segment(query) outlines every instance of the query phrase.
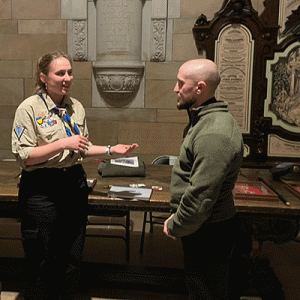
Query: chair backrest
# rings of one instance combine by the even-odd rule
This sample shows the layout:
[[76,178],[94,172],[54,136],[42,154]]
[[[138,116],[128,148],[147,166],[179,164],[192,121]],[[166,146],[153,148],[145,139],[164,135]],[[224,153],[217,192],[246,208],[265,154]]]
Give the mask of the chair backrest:
[[159,165],[174,165],[175,162],[177,158],[177,156],[161,155],[163,156],[160,156],[156,158],[152,161],[152,164]]

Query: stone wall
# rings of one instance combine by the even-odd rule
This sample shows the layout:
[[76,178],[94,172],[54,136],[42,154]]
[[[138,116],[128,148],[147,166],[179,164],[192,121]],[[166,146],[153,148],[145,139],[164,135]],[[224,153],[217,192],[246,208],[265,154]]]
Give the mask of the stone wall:
[[[95,96],[93,73],[92,65],[95,60],[94,6],[97,1],[91,0],[0,0],[0,154],[0,159],[7,159],[12,158],[11,150],[11,128],[16,108],[24,99],[32,94],[34,84],[35,68],[36,61],[41,55],[54,50],[72,52],[72,21],[84,19],[88,27],[87,56],[82,60],[74,62],[74,83],[72,88],[71,95],[81,101],[86,109],[87,120],[90,133],[90,140],[95,144],[105,145],[109,144],[137,142],[140,146],[136,152],[145,162],[150,163],[156,156],[164,154],[178,155],[181,142],[183,129],[188,121],[185,111],[177,111],[176,106],[176,96],[173,91],[176,81],[177,72],[182,62],[199,57],[204,57],[205,53],[198,55],[192,34],[192,30],[195,20],[203,12],[210,20],[221,7],[223,0],[208,1],[204,0],[143,0],[142,56],[141,60],[145,67],[142,85],[142,93],[138,108],[127,105],[116,107],[108,105],[104,107],[97,107],[92,103]],[[165,19],[167,23],[165,47],[165,60],[158,62],[151,62],[151,56],[152,20]],[[264,0],[255,0],[251,3],[255,9],[262,10]]]

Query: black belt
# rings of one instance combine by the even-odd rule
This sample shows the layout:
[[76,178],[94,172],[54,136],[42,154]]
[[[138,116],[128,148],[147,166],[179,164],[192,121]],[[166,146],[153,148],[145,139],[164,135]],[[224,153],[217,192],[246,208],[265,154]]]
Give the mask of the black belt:
[[74,175],[83,172],[83,168],[81,164],[77,164],[70,167],[56,168],[39,168],[32,171],[27,171],[23,170],[22,173],[22,174],[30,176],[42,176],[47,174],[47,176],[58,176],[66,174]]

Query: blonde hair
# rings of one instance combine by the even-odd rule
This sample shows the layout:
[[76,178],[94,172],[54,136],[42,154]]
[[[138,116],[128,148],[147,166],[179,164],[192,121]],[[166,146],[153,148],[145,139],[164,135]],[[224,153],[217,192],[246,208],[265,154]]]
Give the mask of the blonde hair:
[[41,81],[40,76],[41,73],[48,75],[48,74],[50,67],[51,62],[58,58],[63,57],[69,60],[69,61],[72,67],[72,59],[69,55],[62,52],[56,51],[54,51],[54,52],[46,54],[39,58],[37,63],[36,74],[35,93],[44,92],[46,92],[46,87],[45,83]]

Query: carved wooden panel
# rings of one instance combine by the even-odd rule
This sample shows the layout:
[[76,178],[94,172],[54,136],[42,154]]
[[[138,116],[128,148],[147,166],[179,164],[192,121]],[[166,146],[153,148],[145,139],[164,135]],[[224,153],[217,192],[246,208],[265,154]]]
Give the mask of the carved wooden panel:
[[[194,25],[193,32],[197,48],[199,53],[206,49],[206,57],[217,63],[221,76],[221,83],[217,92],[217,98],[228,102],[230,111],[237,120],[243,131],[245,150],[244,166],[252,166],[267,167],[282,161],[299,161],[300,157],[300,48],[298,44],[300,32],[300,6],[296,9],[287,12],[283,19],[283,8],[287,6],[287,0],[268,0],[264,2],[265,8],[261,15],[254,9],[250,0],[225,0],[213,19],[209,21],[205,15],[201,14]],[[283,107],[289,109],[289,118],[282,111]],[[286,19],[284,29],[278,25]],[[284,104],[280,103],[282,95]]]

